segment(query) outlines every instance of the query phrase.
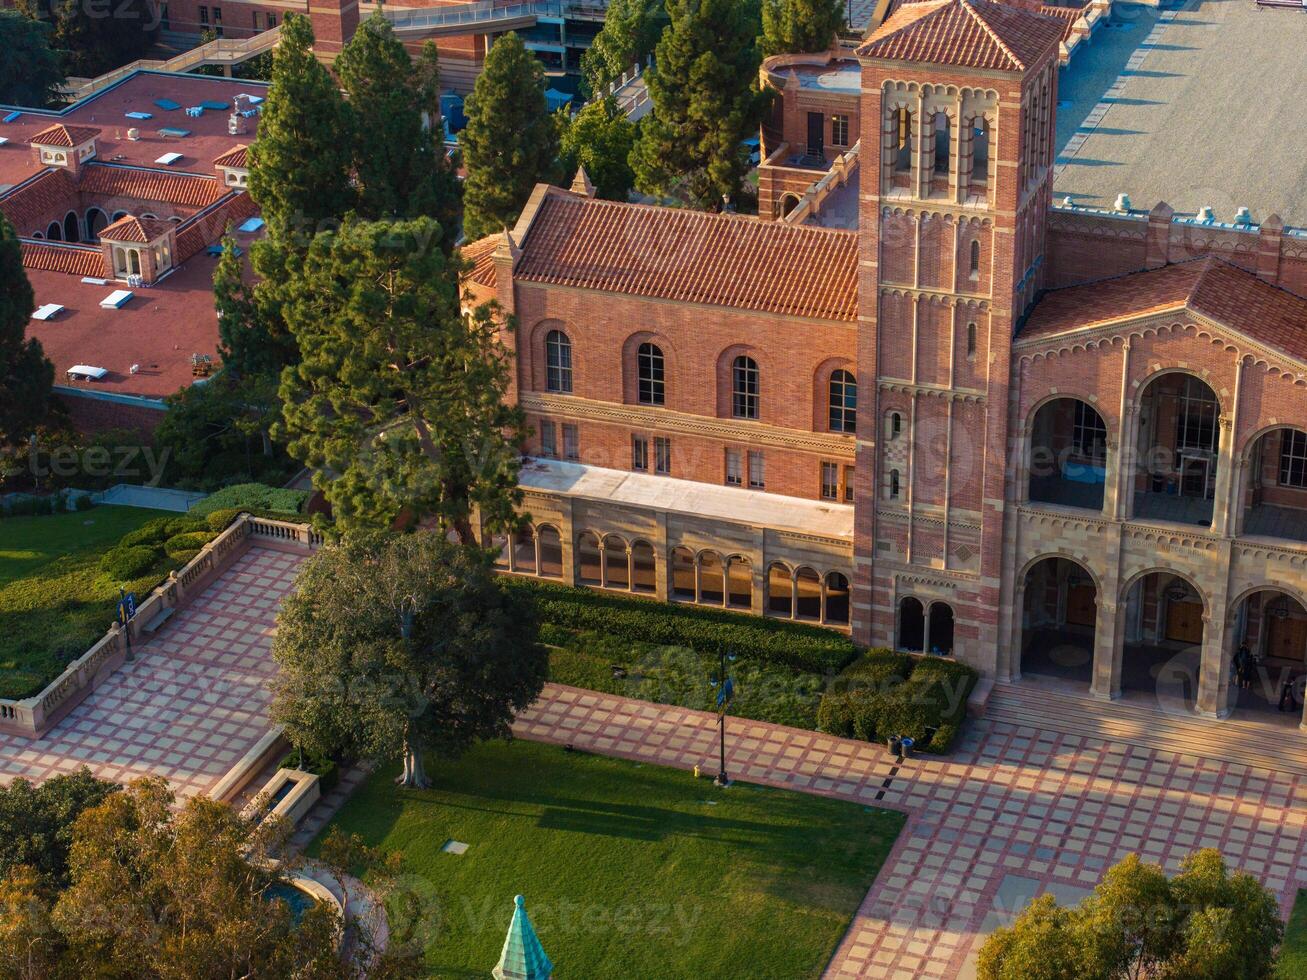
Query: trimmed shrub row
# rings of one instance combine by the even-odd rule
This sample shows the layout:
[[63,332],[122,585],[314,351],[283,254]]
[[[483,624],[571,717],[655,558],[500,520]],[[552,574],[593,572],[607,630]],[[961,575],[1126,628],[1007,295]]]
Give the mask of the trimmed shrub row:
[[193,517],[203,518],[218,511],[226,510],[270,512],[281,516],[298,514],[302,508],[309,495],[306,491],[278,488],[256,483],[247,483],[230,486],[216,492],[193,506],[188,513]]
[[918,750],[939,754],[947,752],[958,733],[966,713],[967,700],[979,676],[975,670],[964,664],[934,656],[914,657],[885,650],[871,650],[854,662],[831,684],[818,709],[818,727],[827,733],[870,741],[884,740],[894,736],[912,736]]
[[183,565],[194,557],[204,545],[216,537],[217,532],[210,530],[205,521],[188,516],[157,518],[126,534],[115,547],[106,552],[100,559],[99,569],[106,577],[118,581],[134,579],[144,574],[166,556],[174,563]]
[[857,657],[857,649],[849,637],[825,629],[747,615],[674,604],[658,604],[645,600],[522,578],[505,578],[506,585],[532,592],[542,622],[571,630],[588,630],[637,641],[687,647],[699,653],[717,655],[724,651],[817,674],[837,673]]

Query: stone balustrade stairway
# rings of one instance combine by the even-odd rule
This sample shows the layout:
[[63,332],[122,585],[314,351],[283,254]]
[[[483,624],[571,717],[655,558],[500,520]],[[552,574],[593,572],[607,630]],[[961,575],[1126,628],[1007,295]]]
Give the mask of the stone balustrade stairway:
[[987,720],[1135,745],[1159,751],[1220,760],[1307,776],[1307,735],[1286,718],[1282,720],[1271,714],[1266,721],[1243,718],[1212,720],[1165,711],[1156,704],[1139,699],[1105,701],[1043,683],[1027,681],[995,684],[983,714]]

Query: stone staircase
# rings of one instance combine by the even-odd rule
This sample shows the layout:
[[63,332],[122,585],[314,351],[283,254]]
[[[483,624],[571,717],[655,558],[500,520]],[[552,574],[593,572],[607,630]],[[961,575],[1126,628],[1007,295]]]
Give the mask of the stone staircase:
[[1103,701],[1050,684],[1025,679],[1018,683],[996,683],[984,711],[984,719],[1046,731],[1097,738],[1172,753],[1214,759],[1307,776],[1307,733],[1301,732],[1295,723],[1271,716],[1265,721],[1244,718],[1215,721],[1165,711],[1154,702],[1139,700]]

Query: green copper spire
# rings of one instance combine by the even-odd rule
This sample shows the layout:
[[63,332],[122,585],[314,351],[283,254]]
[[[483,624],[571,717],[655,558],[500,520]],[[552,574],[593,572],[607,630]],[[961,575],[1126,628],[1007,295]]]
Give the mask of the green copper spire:
[[495,980],[549,980],[553,967],[536,934],[524,907],[524,896],[518,895],[514,898],[515,910],[499,961],[492,973]]

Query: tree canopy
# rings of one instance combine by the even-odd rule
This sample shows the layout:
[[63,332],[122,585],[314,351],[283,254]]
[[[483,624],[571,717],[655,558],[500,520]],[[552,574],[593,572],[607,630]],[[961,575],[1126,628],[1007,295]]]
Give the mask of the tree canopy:
[[611,96],[587,105],[572,118],[560,112],[560,161],[564,181],[574,175],[578,167],[584,167],[599,197],[611,200],[626,201],[634,184],[634,175],[628,160],[637,136],[637,126],[626,117]]
[[[333,78],[313,53],[314,35],[307,16],[287,14],[274,56],[271,83],[263,108],[256,137],[249,150],[250,193],[259,206],[272,238],[302,249],[312,234],[333,224],[357,203],[351,182],[353,121]],[[256,259],[256,269],[267,279],[269,275]]]
[[777,54],[819,52],[829,50],[844,22],[844,4],[839,0],[764,0],[762,7],[762,22],[763,28],[762,53],[768,56]]
[[609,84],[638,64],[643,64],[653,51],[668,22],[665,0],[612,0],[605,9],[604,26],[581,58],[581,70],[590,94],[600,95]]
[[1159,866],[1144,864],[1133,854],[1109,870],[1092,895],[1074,909],[1063,909],[1048,893],[1035,900],[1012,925],[992,933],[980,952],[978,976],[983,980],[1132,980],[1144,976],[1167,980],[1270,980],[1283,928],[1274,896],[1249,874],[1228,872],[1218,850],[1204,849],[1189,856],[1176,878],[1168,880]]
[[485,551],[452,543],[436,531],[348,536],[340,545],[323,549],[309,560],[279,614],[272,654],[281,669],[274,683],[273,717],[283,724],[291,741],[315,752],[342,751],[364,757],[404,759],[403,784],[427,786],[422,753],[451,759],[482,739],[509,737],[512,719],[538,696],[547,674],[547,653],[537,642],[537,621],[528,596],[500,584]]
[[13,10],[0,10],[0,49],[6,53],[0,61],[0,104],[5,104],[40,108],[57,103],[60,99],[56,88],[66,80],[58,58],[50,44],[51,27],[46,23],[31,19]]
[[484,305],[462,314],[459,277],[463,260],[440,251],[441,227],[429,217],[397,222],[363,222],[348,217],[339,230],[318,235],[305,257],[301,274],[288,284],[285,318],[302,351],[302,361],[283,372],[281,390],[285,433],[292,456],[313,470],[315,486],[326,494],[341,528],[389,528],[402,514],[419,520],[433,518],[469,544],[477,540],[469,521],[474,504],[488,528],[506,528],[517,524],[519,450],[525,428],[522,413],[504,402],[512,366],[499,337],[502,319],[496,306]]
[[698,207],[721,208],[724,197],[736,197],[749,167],[747,151],[741,142],[757,132],[767,98],[758,88],[759,63],[757,6],[737,0],[667,0],[670,23],[657,45],[655,65],[646,73],[646,81],[654,111],[642,121],[640,135],[631,158],[638,189],[659,196],[681,194]]
[[68,884],[68,858],[71,847],[74,823],[83,810],[97,805],[118,788],[116,784],[95,778],[87,767],[75,772],[53,776],[38,785],[21,778],[0,789],[0,864],[0,878],[21,865],[28,866],[44,889],[60,889]]
[[49,411],[54,370],[38,340],[26,337],[26,328],[35,309],[34,294],[22,264],[21,249],[17,234],[4,216],[0,214],[0,446],[16,444],[26,439],[34,427],[44,421]]
[[354,123],[354,166],[359,188],[359,215],[372,219],[425,216],[436,218],[447,231],[448,244],[452,248],[459,207],[459,186],[443,150],[443,134],[439,124],[439,71],[435,45],[427,42],[417,66],[396,36],[390,22],[379,10],[369,17],[345,46],[333,66],[349,99]]
[[157,38],[160,24],[158,6],[150,0],[115,0],[111,3],[71,3],[64,0],[17,0],[17,8],[25,16],[48,23],[51,28],[50,45],[60,58],[63,74],[71,76],[97,76],[144,57]]
[[460,135],[466,169],[464,188],[464,232],[469,241],[513,226],[536,184],[555,177],[558,142],[557,126],[546,109],[543,68],[514,31],[495,40],[466,104],[467,125]]

